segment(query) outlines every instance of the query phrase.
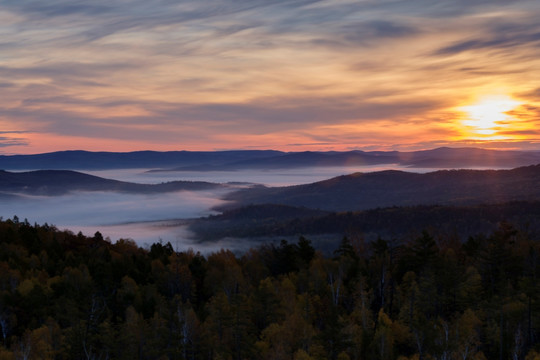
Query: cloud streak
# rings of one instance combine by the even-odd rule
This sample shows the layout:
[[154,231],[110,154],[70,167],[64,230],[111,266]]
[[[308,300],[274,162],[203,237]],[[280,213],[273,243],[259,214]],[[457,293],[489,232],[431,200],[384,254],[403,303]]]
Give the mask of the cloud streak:
[[[407,1],[291,0],[272,1],[254,0],[123,1],[5,1],[0,3],[0,67],[0,128],[32,132],[27,138],[3,136],[0,145],[14,152],[37,152],[59,150],[50,144],[74,147],[83,145],[89,150],[133,150],[142,147],[160,150],[185,148],[189,149],[275,147],[287,150],[289,144],[308,144],[305,149],[338,150],[349,146],[386,148],[394,142],[424,144],[434,140],[443,143],[467,139],[454,136],[461,120],[454,109],[492,90],[512,96],[531,94],[522,98],[532,107],[540,105],[535,80],[540,77],[540,11],[535,1],[457,1],[440,3],[426,0]],[[400,136],[391,130],[400,125]],[[525,117],[532,121],[532,112]]]

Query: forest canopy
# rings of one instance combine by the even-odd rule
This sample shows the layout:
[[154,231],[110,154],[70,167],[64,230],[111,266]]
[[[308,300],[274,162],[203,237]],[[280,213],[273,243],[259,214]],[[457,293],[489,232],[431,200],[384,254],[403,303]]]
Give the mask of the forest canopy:
[[463,242],[453,237],[425,232],[405,243],[383,238],[371,242],[363,241],[362,236],[344,237],[333,253],[326,255],[315,249],[309,239],[301,237],[294,243],[285,241],[259,246],[238,255],[225,249],[205,256],[193,251],[177,252],[170,243],[155,243],[145,250],[126,238],[111,244],[98,232],[92,237],[14,219],[0,221],[0,359],[295,359],[540,359],[540,309],[538,279],[540,268],[540,243],[534,236],[505,222],[488,236],[474,236]]

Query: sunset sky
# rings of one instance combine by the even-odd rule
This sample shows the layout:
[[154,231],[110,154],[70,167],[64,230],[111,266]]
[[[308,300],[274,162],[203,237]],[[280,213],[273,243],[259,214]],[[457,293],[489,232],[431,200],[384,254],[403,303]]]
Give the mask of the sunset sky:
[[413,150],[447,146],[477,146],[491,148],[540,149],[540,2],[536,1],[339,0],[94,0],[4,0],[0,2],[0,154],[35,153],[73,149],[98,151],[268,149],[292,151],[315,150]]

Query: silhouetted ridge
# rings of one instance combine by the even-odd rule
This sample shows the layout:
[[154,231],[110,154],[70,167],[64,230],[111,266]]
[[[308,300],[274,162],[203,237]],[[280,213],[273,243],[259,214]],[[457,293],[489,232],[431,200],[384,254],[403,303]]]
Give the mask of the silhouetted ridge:
[[0,171],[0,192],[7,193],[21,193],[37,195],[58,195],[75,191],[110,191],[140,193],[169,192],[183,190],[202,190],[220,187],[223,185],[205,182],[189,181],[175,181],[158,184],[139,184],[107,179],[74,171],[66,170],[37,170],[39,171],[21,172],[14,172]]
[[396,164],[402,166],[434,168],[463,168],[472,167],[495,168],[509,168],[540,163],[540,152],[528,151],[502,151],[473,148],[435,148],[437,149],[407,152],[391,151],[373,151],[369,152],[357,150],[342,152],[315,152],[311,151],[297,152],[285,152],[270,150],[200,151],[171,151],[167,152],[143,151],[118,153],[114,152],[91,152],[78,150],[29,155],[0,155],[0,168],[11,170],[49,169],[115,169],[138,168],[153,169],[157,171],[200,171],[256,169],[284,169],[308,167],[360,166]]
[[274,188],[258,188],[246,189],[230,194],[226,199],[236,201],[238,205],[272,203],[332,211],[360,210],[380,207],[426,205],[464,205],[540,199],[540,164],[509,170],[443,170],[422,174],[391,170],[371,173],[355,173],[305,185]]

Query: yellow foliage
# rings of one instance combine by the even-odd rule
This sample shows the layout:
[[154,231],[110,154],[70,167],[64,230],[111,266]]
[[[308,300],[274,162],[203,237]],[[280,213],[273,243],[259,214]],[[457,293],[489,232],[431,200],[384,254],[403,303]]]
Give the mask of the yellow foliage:
[[255,343],[255,347],[257,351],[257,353],[263,356],[269,352],[269,348],[270,346],[268,342],[264,341],[260,340],[262,341],[258,341]]
[[525,359],[526,360],[540,360],[540,353],[536,352],[535,350],[531,350],[527,355]]
[[394,321],[391,326],[393,335],[396,342],[399,343],[408,343],[410,340],[411,334],[410,330],[408,326],[399,321]]
[[37,329],[33,330],[31,334],[32,354],[33,354],[32,358],[43,360],[50,360],[54,359],[55,352],[52,346],[53,341],[51,332],[49,328],[44,324],[43,326]]
[[393,325],[391,320],[382,308],[379,312],[378,317],[377,325],[374,337],[374,344],[376,347],[378,355],[382,359],[390,359],[393,357],[392,352],[393,354],[394,335],[392,329]]
[[296,287],[288,276],[283,278],[280,285],[279,290],[280,296],[282,303],[283,308],[286,308],[288,313],[294,312],[294,306],[296,303]]
[[14,353],[0,346],[0,360],[14,360],[15,358]]
[[313,360],[313,358],[306,352],[302,349],[299,349],[294,355],[294,360]]
[[519,294],[519,295],[512,298],[512,301],[504,305],[503,308],[504,313],[510,316],[517,316],[517,315],[525,313],[527,309],[527,305],[528,299],[526,295],[524,294]]
[[409,358],[405,357],[403,357],[403,359],[412,360],[419,360],[420,358],[419,354],[415,354],[413,355]]
[[324,359],[325,360],[327,359],[327,355],[325,350],[323,346],[320,344],[314,344],[310,346],[309,352],[311,356],[313,359],[322,360]]
[[27,296],[33,289],[35,285],[35,282],[31,279],[26,279],[20,283],[17,289],[19,293],[23,296]]
[[130,277],[126,275],[122,279],[121,288],[119,292],[123,295],[128,295],[133,296],[137,293],[138,289],[138,286],[136,282]]
[[481,352],[476,353],[473,357],[473,360],[487,360],[487,359],[483,353]]
[[58,283],[62,281],[62,278],[59,276],[55,276],[48,279],[47,280],[47,287],[49,288],[53,285]]

